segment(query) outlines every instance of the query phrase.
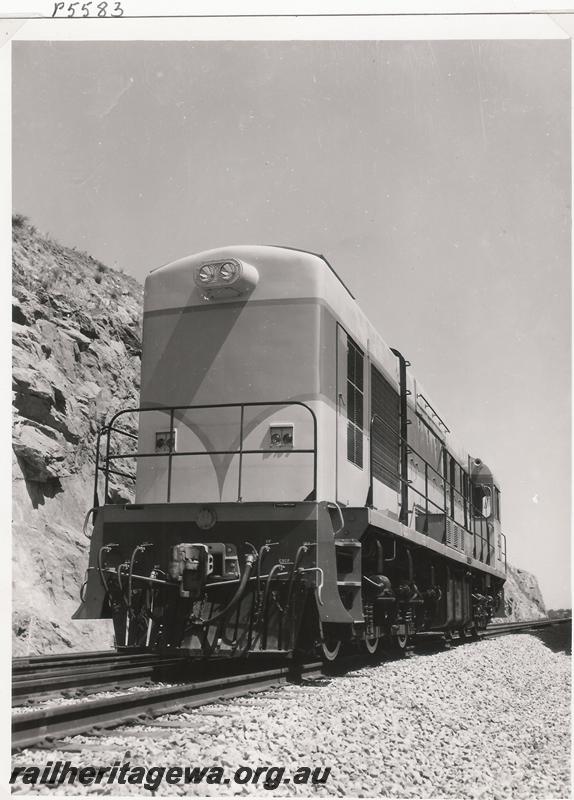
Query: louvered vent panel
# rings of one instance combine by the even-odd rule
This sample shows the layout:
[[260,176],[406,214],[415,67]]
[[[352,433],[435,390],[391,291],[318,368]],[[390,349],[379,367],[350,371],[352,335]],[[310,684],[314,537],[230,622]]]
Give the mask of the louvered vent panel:
[[464,552],[465,547],[464,534],[464,529],[458,525],[449,518],[446,519],[446,544],[451,547]]
[[399,491],[400,487],[399,475],[400,471],[400,406],[398,393],[375,367],[371,369],[371,401],[372,413],[383,420],[383,423],[374,423],[372,444],[373,476],[394,490]]

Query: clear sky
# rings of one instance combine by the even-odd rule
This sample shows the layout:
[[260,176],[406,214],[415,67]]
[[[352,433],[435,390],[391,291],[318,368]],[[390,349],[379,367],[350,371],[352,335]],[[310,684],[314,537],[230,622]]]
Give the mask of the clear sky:
[[404,352],[442,416],[463,443],[490,465],[502,484],[502,516],[512,562],[538,575],[548,607],[570,606],[570,68],[569,41],[386,42],[14,43],[13,54],[13,208],[29,216],[39,229],[143,280],[149,270],[183,255],[220,245],[246,243],[284,244],[325,254],[388,343]]

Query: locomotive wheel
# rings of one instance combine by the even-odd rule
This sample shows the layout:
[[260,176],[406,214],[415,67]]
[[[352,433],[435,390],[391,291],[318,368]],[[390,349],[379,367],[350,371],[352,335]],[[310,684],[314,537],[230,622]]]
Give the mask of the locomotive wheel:
[[338,657],[341,646],[341,640],[330,640],[322,643],[322,650],[325,660],[329,662],[333,662]]
[[409,639],[408,634],[395,634],[395,643],[398,649],[402,651],[406,650],[408,643]]
[[382,642],[381,638],[377,637],[373,637],[371,638],[366,638],[362,643],[368,654],[372,656],[376,655]]

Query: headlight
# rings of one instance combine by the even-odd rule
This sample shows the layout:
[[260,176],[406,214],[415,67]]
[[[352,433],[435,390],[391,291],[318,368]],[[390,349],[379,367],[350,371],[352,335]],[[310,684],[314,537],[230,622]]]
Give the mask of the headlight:
[[203,265],[199,270],[197,274],[199,281],[203,284],[207,284],[213,281],[216,275],[216,271],[214,265]]
[[198,265],[194,270],[194,281],[201,291],[202,300],[208,301],[216,298],[225,299],[247,294],[253,291],[258,281],[259,276],[255,267],[236,258],[227,258]]
[[233,281],[240,271],[239,264],[230,261],[222,264],[219,268],[219,275],[221,279],[227,283]]

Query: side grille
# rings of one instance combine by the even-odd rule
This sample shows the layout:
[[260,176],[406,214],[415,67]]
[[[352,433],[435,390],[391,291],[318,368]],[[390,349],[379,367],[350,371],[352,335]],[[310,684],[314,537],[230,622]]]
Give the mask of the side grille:
[[446,544],[451,547],[458,550],[463,551],[465,550],[465,530],[458,525],[449,518],[446,519]]

